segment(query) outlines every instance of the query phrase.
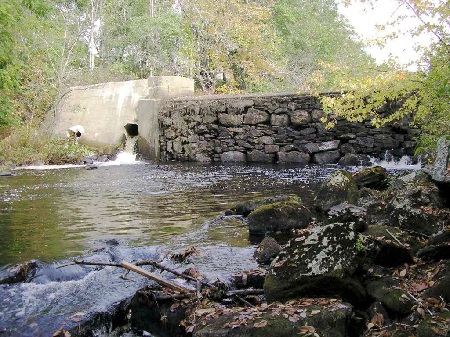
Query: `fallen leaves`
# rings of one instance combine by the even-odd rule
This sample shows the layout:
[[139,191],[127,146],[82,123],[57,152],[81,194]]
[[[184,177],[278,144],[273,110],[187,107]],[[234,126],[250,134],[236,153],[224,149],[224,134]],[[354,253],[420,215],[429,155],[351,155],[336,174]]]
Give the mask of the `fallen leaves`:
[[200,253],[200,251],[194,247],[188,247],[181,253],[176,253],[172,254],[169,256],[171,260],[175,261],[173,262],[183,263],[187,263],[190,256],[191,257],[193,255],[199,255]]
[[70,332],[62,328],[60,328],[60,329],[54,332],[52,336],[53,337],[71,337],[71,336]]
[[262,321],[254,323],[253,327],[256,328],[261,328],[267,326],[268,322],[266,320],[262,320]]

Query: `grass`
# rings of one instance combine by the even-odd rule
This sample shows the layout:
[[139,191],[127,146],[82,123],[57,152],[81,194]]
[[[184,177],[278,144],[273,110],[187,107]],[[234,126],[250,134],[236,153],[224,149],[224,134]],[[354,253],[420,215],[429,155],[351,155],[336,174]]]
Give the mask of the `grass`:
[[0,131],[0,169],[7,169],[18,166],[37,164],[64,164],[77,163],[86,156],[92,154],[92,151],[87,147],[74,142],[62,137],[56,137],[50,133],[34,128],[23,126],[16,126],[7,128]]

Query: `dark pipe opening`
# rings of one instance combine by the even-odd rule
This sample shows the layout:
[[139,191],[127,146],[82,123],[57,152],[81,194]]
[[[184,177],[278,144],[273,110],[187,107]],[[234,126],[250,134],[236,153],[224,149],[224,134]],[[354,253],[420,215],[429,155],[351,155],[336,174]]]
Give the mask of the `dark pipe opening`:
[[138,136],[138,125],[134,123],[127,123],[124,127],[127,133],[127,135],[133,137]]

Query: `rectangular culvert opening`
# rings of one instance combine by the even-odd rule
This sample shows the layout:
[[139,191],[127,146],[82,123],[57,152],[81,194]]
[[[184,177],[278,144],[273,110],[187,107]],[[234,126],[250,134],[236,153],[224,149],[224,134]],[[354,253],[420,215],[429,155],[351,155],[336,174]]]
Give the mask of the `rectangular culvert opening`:
[[127,136],[131,137],[135,137],[139,135],[139,133],[138,124],[134,123],[127,123],[124,127],[127,133]]

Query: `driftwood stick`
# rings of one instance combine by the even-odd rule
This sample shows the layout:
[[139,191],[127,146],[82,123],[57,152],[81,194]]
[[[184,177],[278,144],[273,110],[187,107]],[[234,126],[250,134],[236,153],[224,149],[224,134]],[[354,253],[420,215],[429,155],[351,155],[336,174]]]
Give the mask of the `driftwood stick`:
[[162,278],[161,277],[149,272],[138,266],[125,261],[120,262],[120,266],[127,269],[137,273],[157,282],[158,283],[165,286],[178,291],[186,293],[191,293],[194,291],[193,290],[186,288],[166,280]]
[[396,237],[387,229],[385,229],[388,234],[399,244],[402,246],[404,246],[404,244]]
[[[192,281],[197,283],[198,279],[195,278],[188,275],[186,275],[175,270],[169,268],[155,261],[141,261],[143,262],[138,262],[134,264],[138,266],[147,265],[151,265],[157,268],[171,273],[177,276],[185,279],[189,281]],[[209,283],[200,280],[201,284],[215,290],[218,288]]]
[[243,289],[241,290],[235,290],[227,291],[225,294],[226,297],[229,297],[237,295],[257,295],[264,294],[264,290],[262,289]]

